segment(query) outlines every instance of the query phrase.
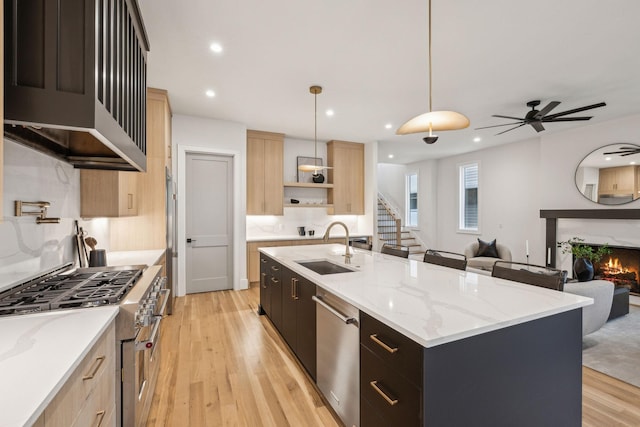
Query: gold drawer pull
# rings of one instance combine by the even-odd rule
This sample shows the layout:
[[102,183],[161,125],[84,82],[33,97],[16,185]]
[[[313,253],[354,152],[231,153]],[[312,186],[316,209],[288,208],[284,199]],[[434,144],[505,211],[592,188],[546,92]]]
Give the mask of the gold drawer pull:
[[104,356],[99,356],[94,362],[94,367],[91,373],[82,377],[83,381],[86,380],[93,379],[100,368],[106,357]]
[[277,266],[271,266],[271,270],[274,271],[279,271],[279,267]]
[[96,422],[95,426],[97,427],[99,427],[101,426],[105,416],[105,411],[103,410],[96,413],[97,424]]
[[398,351],[398,347],[391,347],[382,341],[378,338],[377,339],[377,334],[373,334],[369,336],[375,343],[379,345],[387,351],[392,354]]
[[381,396],[392,406],[396,405],[399,402],[397,401],[399,400],[390,398],[385,392],[381,390],[377,384],[377,381],[371,381],[370,384],[373,389]]

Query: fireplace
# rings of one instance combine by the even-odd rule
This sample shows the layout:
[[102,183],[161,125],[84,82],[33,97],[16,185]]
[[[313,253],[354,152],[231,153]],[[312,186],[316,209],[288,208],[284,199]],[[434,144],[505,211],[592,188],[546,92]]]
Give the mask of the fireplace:
[[[610,281],[614,283],[616,287],[625,287],[629,289],[632,294],[640,295],[640,248],[608,246],[611,250],[611,254],[603,256],[601,260],[593,263],[594,269],[594,278]],[[595,249],[601,246],[596,244],[587,244]]]

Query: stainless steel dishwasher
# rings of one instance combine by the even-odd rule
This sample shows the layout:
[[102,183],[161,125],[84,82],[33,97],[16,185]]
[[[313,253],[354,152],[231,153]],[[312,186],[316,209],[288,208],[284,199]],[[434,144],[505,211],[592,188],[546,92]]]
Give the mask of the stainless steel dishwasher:
[[317,303],[316,315],[317,325],[317,385],[324,395],[326,399],[347,427],[359,426],[360,421],[359,364],[359,310],[326,290],[316,286],[316,295],[311,298]]

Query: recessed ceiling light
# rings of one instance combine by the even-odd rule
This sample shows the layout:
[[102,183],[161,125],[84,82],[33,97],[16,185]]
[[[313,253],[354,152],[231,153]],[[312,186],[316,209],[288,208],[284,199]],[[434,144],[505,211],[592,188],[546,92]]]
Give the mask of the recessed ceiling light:
[[393,154],[389,154],[388,157],[390,159],[394,158],[394,155]]
[[631,161],[630,164],[630,165],[634,165],[637,163],[635,161]]
[[392,124],[389,123],[385,125],[386,130],[387,129],[391,129],[393,127]]
[[206,96],[210,97],[214,97],[215,96],[215,92],[212,90],[208,90],[205,92]]
[[610,157],[605,157],[605,160],[608,161],[609,161],[613,159]]
[[223,50],[222,46],[218,43],[215,43],[215,42],[210,45],[210,50],[216,53],[221,53]]
[[328,109],[327,111],[326,109],[326,115],[328,116],[332,116],[334,115],[334,111],[332,109]]
[[476,137],[473,139],[474,140],[472,141],[477,143],[481,141],[481,138],[480,137]]

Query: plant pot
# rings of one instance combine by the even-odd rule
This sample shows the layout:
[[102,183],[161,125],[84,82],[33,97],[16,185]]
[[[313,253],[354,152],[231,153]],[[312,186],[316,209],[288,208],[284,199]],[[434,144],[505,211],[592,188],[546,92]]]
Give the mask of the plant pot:
[[591,261],[585,258],[577,258],[574,263],[573,270],[574,268],[574,275],[576,279],[581,282],[584,282],[592,280],[594,276],[594,270],[593,265]]

